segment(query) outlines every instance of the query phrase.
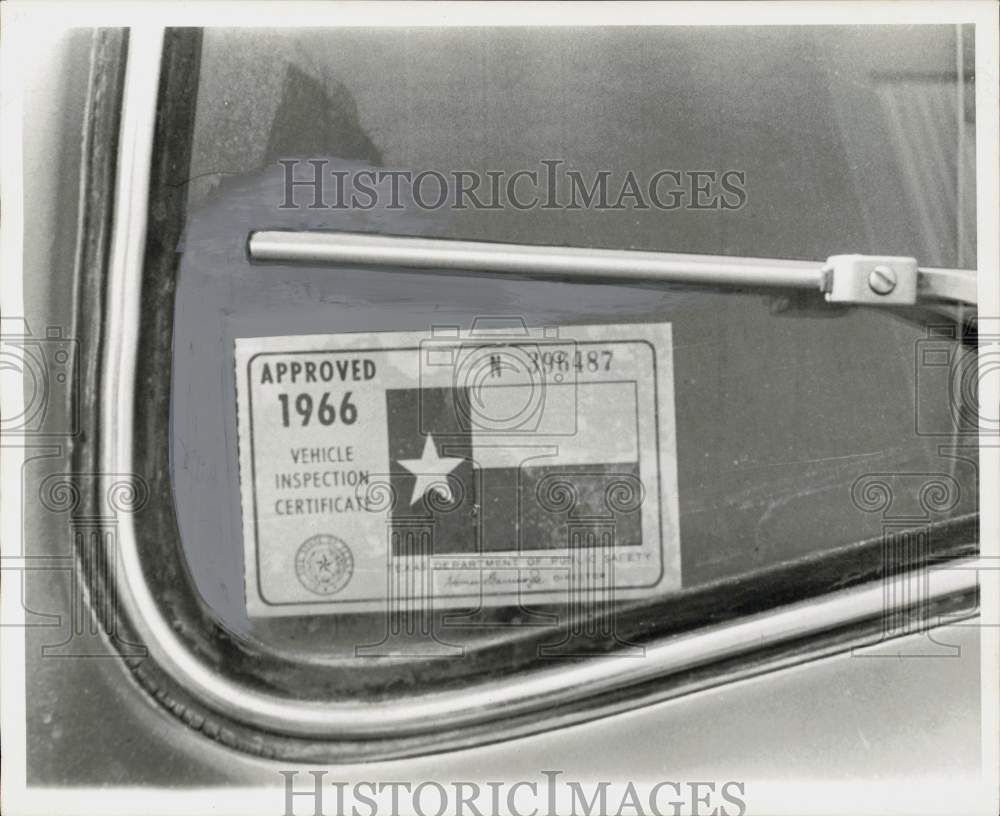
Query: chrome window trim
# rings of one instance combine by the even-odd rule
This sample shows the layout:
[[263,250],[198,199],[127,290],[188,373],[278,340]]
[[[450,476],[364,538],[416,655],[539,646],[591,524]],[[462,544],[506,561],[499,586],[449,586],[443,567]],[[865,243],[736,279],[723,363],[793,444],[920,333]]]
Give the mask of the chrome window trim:
[[[647,643],[644,659],[600,659],[552,665],[523,673],[513,680],[487,681],[456,690],[421,694],[385,701],[311,699],[295,700],[261,692],[219,673],[187,649],[159,608],[144,575],[133,519],[126,514],[119,519],[115,597],[154,662],[205,707],[236,720],[282,734],[334,740],[384,738],[426,734],[544,711],[560,705],[592,700],[603,694],[720,660],[783,644],[884,615],[886,599],[904,597],[907,573],[692,633],[663,638]],[[121,126],[111,259],[108,275],[99,432],[103,487],[112,492],[122,473],[133,473],[133,421],[142,278],[152,149],[164,29],[144,26],[130,31]],[[964,560],[927,572],[928,591],[921,604],[977,590],[978,580],[974,560]]]

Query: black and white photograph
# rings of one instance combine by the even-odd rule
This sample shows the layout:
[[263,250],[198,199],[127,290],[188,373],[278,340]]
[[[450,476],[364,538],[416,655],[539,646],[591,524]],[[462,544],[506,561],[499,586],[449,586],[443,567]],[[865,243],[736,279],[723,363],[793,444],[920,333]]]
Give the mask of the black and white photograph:
[[997,2],[446,2],[9,0],[0,7],[0,805],[3,816],[676,816],[992,816],[1000,811],[1000,12]]

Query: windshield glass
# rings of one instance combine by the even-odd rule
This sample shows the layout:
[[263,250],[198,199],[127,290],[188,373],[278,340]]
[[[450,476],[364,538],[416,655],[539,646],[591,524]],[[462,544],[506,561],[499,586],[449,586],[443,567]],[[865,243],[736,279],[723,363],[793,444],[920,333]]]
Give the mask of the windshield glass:
[[[916,26],[885,37],[878,27],[616,29],[206,30],[203,35],[189,166],[174,180],[186,190],[186,213],[173,309],[171,483],[184,555],[198,591],[224,628],[293,657],[350,656],[357,644],[377,641],[385,622],[380,614],[259,618],[247,614],[234,344],[238,338],[388,331],[428,332],[440,324],[468,328],[496,316],[524,327],[671,324],[676,474],[678,573],[669,625],[690,626],[770,606],[799,591],[822,592],[915,556],[880,548],[888,517],[903,518],[902,526],[948,530],[976,512],[976,444],[962,442],[963,358],[976,365],[959,312],[828,307],[819,296],[646,285],[591,285],[250,263],[244,250],[248,233],[258,229],[323,229],[522,243],[816,260],[843,253],[916,256],[922,266],[975,266],[974,114],[971,99],[971,39],[953,26]],[[451,643],[492,644],[527,636],[517,624],[543,612],[527,604],[474,610],[447,625]],[[637,602],[632,631],[669,624],[656,597]],[[919,555],[975,538],[940,534]],[[779,571],[792,564],[813,564],[793,577]],[[732,582],[722,595],[703,594],[722,580]],[[866,557],[843,554],[867,540]]]

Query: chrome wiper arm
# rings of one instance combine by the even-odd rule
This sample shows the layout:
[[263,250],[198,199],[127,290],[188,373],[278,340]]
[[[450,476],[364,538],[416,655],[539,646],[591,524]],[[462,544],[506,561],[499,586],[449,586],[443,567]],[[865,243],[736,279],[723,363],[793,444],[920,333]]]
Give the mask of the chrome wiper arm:
[[824,262],[798,261],[640,251],[581,248],[389,236],[361,233],[314,231],[264,230],[250,233],[248,244],[250,259],[263,262],[369,266],[459,272],[477,272],[572,281],[656,281],[696,285],[745,288],[766,287],[820,291],[829,302],[889,305],[908,305],[923,299],[976,304],[976,272],[971,270],[918,268],[914,258],[852,255],[836,255]]

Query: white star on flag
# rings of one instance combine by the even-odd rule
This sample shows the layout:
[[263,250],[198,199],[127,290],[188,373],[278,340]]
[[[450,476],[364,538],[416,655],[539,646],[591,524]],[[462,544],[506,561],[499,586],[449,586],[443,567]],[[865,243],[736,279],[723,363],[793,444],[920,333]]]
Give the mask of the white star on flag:
[[453,496],[450,486],[447,481],[446,477],[465,460],[461,458],[440,457],[432,436],[428,434],[421,458],[414,460],[398,460],[400,465],[416,477],[410,503],[411,507],[430,489],[437,491],[445,501],[451,501]]

